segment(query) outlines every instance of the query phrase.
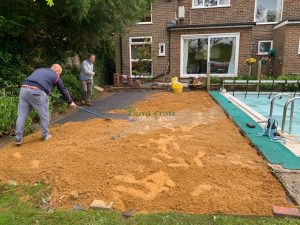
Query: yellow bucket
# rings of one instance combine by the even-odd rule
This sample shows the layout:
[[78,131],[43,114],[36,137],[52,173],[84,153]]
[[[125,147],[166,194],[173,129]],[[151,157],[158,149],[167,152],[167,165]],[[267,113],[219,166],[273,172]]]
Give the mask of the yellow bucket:
[[178,83],[178,77],[173,77],[171,80],[172,84],[177,83]]
[[172,83],[172,88],[173,92],[179,94],[183,92],[183,85],[182,84],[174,83],[173,85]]

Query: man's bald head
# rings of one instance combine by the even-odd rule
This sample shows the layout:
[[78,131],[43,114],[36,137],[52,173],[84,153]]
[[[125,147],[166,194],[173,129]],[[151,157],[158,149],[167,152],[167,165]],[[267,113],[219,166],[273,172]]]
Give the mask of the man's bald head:
[[60,76],[62,72],[62,67],[58,64],[53,64],[51,67],[52,71],[53,69],[57,75]]

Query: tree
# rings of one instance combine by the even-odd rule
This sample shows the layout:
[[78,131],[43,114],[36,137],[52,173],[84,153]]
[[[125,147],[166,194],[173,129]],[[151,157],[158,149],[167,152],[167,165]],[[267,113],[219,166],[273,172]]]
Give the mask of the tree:
[[[0,78],[6,81],[11,79],[13,84],[20,80],[23,75],[27,74],[34,68],[42,66],[48,66],[52,62],[64,62],[65,58],[65,52],[71,50],[78,53],[84,58],[88,52],[96,52],[101,50],[98,55],[103,58],[103,62],[97,67],[105,67],[105,64],[109,64],[107,60],[113,61],[113,48],[112,41],[114,33],[120,33],[124,32],[126,27],[138,21],[147,10],[147,7],[152,0],[46,0],[47,4],[40,0],[0,0],[0,63],[5,61],[5,66],[0,66]],[[15,79],[9,77],[17,73],[19,78]],[[106,57],[103,52],[110,57]],[[10,59],[9,63],[6,58]]]
[[[54,4],[53,0],[46,0],[48,6],[52,7]],[[35,1],[37,0],[32,0]]]
[[148,5],[151,0],[86,0],[63,0],[59,1],[47,0],[47,4],[42,4],[38,1],[26,0],[2,0],[0,3],[0,32],[9,35],[26,37],[29,43],[37,43],[46,39],[55,39],[59,41],[63,41],[75,47],[80,45],[93,46],[97,45],[102,39],[106,39],[114,33],[120,33],[129,25],[138,21],[146,10]]

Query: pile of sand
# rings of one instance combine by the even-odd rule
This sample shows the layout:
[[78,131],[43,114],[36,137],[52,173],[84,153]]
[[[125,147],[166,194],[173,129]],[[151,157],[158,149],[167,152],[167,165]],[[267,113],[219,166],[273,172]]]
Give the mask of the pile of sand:
[[[239,131],[205,92],[192,92],[179,95],[168,93],[162,93],[154,94],[148,99],[135,105],[136,112],[175,112],[175,114],[164,114],[156,118],[152,116],[144,117],[133,117],[131,121],[117,121],[107,122],[96,119],[80,123],[70,123],[60,126],[50,128],[54,138],[48,142],[40,142],[39,132],[26,138],[24,145],[18,148],[10,144],[0,150],[0,182],[6,182],[12,180],[27,184],[33,184],[37,182],[44,182],[53,186],[51,202],[55,207],[70,209],[76,204],[80,204],[86,207],[95,199],[99,199],[114,203],[115,207],[120,210],[135,210],[141,212],[161,212],[172,211],[188,213],[220,213],[258,215],[270,215],[273,205],[286,206],[291,205],[286,200],[284,191],[281,185],[271,174],[266,163],[249,144]],[[74,198],[74,193],[78,193],[78,198]]]

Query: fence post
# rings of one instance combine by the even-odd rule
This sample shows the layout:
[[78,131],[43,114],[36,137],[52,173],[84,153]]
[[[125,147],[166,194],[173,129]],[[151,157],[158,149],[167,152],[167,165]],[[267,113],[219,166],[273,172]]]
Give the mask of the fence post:
[[[259,82],[261,80],[261,75],[262,63],[261,58],[258,62],[258,78]],[[259,83],[257,85],[257,92],[259,92],[260,86],[259,88]]]
[[207,75],[207,91],[210,91],[211,82],[210,77],[211,79],[211,64],[212,63],[208,62]]

